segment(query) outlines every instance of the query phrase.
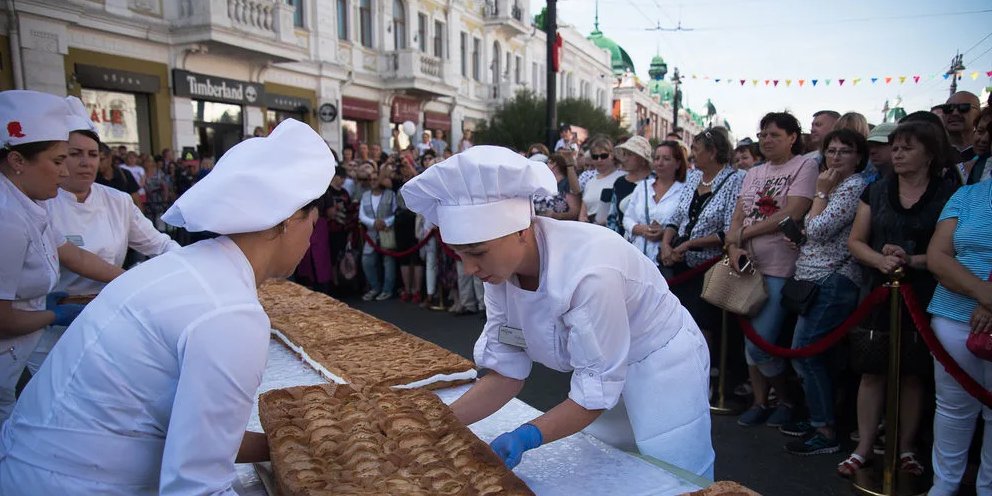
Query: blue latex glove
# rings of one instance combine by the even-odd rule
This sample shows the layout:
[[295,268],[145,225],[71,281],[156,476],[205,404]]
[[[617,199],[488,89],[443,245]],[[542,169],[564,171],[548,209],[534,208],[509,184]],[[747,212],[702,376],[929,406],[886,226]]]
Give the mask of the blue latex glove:
[[69,326],[85,307],[84,305],[76,304],[58,304],[59,301],[68,296],[67,292],[54,292],[48,294],[46,298],[46,310],[51,311],[55,314],[55,319],[51,325]]
[[512,469],[519,464],[525,451],[539,447],[543,442],[543,436],[540,430],[532,424],[528,423],[522,425],[513,431],[503,433],[490,443],[490,446],[494,451],[503,461],[507,468]]

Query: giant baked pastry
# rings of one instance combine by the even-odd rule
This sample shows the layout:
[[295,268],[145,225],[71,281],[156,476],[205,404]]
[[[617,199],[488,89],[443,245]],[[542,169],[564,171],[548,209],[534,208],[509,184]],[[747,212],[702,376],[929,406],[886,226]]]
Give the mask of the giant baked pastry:
[[361,386],[386,385],[411,385],[433,389],[465,383],[475,378],[474,366],[472,362],[424,340],[403,332],[393,334],[302,344],[303,348],[311,358],[348,382]]
[[431,393],[419,390],[400,390],[378,387],[352,389],[344,384],[294,387],[266,392],[259,399],[260,420],[268,438],[273,469],[282,496],[353,495],[533,495],[520,479],[507,469],[490,448],[456,419],[450,409]]
[[735,482],[729,481],[719,481],[703,489],[689,493],[682,496],[761,496],[760,494],[741,485]]
[[476,377],[473,363],[465,358],[404,332],[394,325],[359,311],[323,294],[311,291],[297,284],[285,281],[268,281],[259,290],[259,299],[267,313],[277,337],[329,380],[360,385],[383,385],[434,388],[446,387],[471,381]]

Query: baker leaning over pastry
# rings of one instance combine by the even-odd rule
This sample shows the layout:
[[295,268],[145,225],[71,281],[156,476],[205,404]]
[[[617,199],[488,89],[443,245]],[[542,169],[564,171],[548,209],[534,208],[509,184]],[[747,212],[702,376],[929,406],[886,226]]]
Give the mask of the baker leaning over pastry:
[[307,125],[287,119],[266,138],[251,138],[228,150],[210,174],[185,193],[162,217],[167,223],[193,231],[211,231],[222,235],[159,256],[131,270],[109,284],[75,320],[23,392],[8,422],[0,429],[0,494],[40,494],[51,495],[234,494],[235,460],[247,462],[267,459],[269,454],[264,435],[244,432],[267,359],[270,325],[257,299],[256,287],[268,278],[289,276],[306,252],[317,213],[313,201],[325,193],[334,171],[334,159],[325,142]]
[[64,98],[36,91],[11,90],[0,92],[0,225],[0,424],[8,417],[15,402],[15,386],[45,327],[51,325],[69,325],[82,309],[80,305],[60,304],[58,296],[50,293],[58,281],[60,265],[88,278],[107,283],[123,271],[103,261],[97,256],[66,241],[64,234],[53,224],[45,204],[57,194],[60,182],[69,175],[66,165],[72,112]]
[[466,272],[484,279],[487,320],[474,352],[477,365],[490,371],[451,407],[459,419],[468,425],[489,416],[520,392],[534,360],[558,371],[572,371],[570,397],[543,415],[495,439],[490,445],[509,467],[517,466],[526,451],[586,429],[610,444],[625,445],[699,475],[711,478],[715,456],[711,443],[708,397],[709,357],[706,343],[694,321],[670,290],[654,264],[621,237],[603,227],[533,216],[531,196],[556,193],[556,181],[545,164],[530,161],[504,148],[479,145],[431,167],[405,185],[401,191],[408,207],[439,227],[442,238],[461,256]]

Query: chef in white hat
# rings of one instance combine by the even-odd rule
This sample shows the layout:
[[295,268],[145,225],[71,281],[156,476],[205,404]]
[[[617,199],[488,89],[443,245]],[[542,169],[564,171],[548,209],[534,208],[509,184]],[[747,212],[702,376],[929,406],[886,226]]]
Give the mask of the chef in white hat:
[[210,231],[221,235],[162,255],[139,265],[105,287],[68,329],[21,396],[9,420],[0,431],[0,494],[22,494],[25,487],[34,494],[87,495],[234,495],[235,460],[247,462],[268,459],[268,447],[263,434],[244,432],[267,359],[270,323],[257,298],[256,287],[268,278],[290,276],[306,250],[317,214],[315,202],[330,184],[335,164],[327,145],[310,127],[295,120],[285,120],[268,137],[250,138],[228,150],[210,173],[178,199],[162,219],[190,231]]
[[526,451],[586,429],[610,443],[635,447],[641,452],[711,479],[715,452],[711,447],[708,396],[709,357],[707,346],[694,320],[669,290],[654,263],[616,233],[599,226],[532,216],[531,196],[552,194],[557,190],[553,175],[544,164],[525,159],[503,147],[477,146],[433,166],[404,185],[401,192],[409,208],[440,227],[441,238],[461,256],[466,272],[484,280],[487,321],[474,350],[476,364],[490,371],[451,406],[457,417],[468,425],[493,414],[520,391],[534,360],[556,370],[573,372],[568,399],[536,419],[496,438],[490,445],[511,469]]
[[61,305],[57,295],[48,296],[58,281],[60,265],[98,281],[109,281],[122,272],[120,268],[111,266],[91,253],[67,242],[50,220],[44,204],[57,194],[59,182],[67,176],[66,168],[69,108],[63,98],[35,91],[12,90],[0,92],[0,192],[0,343],[0,423],[8,417],[15,402],[15,387],[28,359],[42,334],[42,329],[51,324],[68,325],[82,309],[80,305]]
[[[61,233],[67,241],[97,255],[109,264],[122,267],[128,247],[150,258],[180,246],[168,236],[157,230],[151,222],[135,205],[130,195],[110,187],[94,183],[99,167],[99,139],[98,131],[83,103],[76,97],[70,96],[65,99],[71,111],[69,122],[68,156],[65,161],[69,174],[61,183],[57,196],[46,202],[46,207],[56,231]],[[55,291],[71,295],[96,295],[106,284],[84,277],[63,265]],[[29,371],[34,374],[64,331],[65,326],[47,326],[27,364]]]

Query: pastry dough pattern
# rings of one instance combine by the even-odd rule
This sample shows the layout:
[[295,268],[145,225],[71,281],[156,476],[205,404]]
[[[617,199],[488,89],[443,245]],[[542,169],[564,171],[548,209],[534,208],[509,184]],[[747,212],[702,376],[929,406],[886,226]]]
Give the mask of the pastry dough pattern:
[[760,494],[741,485],[735,482],[729,481],[719,481],[703,489],[686,494],[683,496],[761,496]]
[[353,495],[440,495],[444,496],[499,495],[515,496],[533,494],[520,479],[507,469],[490,448],[456,419],[450,409],[431,393],[418,390],[399,390],[381,387],[353,388],[346,385],[303,386],[267,392],[259,400],[260,420],[268,438],[274,473],[282,496]]
[[[436,376],[474,371],[474,365],[471,361],[403,331],[394,325],[354,309],[339,301],[289,281],[268,281],[259,288],[259,300],[269,317],[272,327],[278,330],[296,347],[328,371],[350,383],[360,386],[383,385],[398,386],[431,379]],[[439,379],[420,387],[432,389],[460,384],[471,380],[445,380]]]

